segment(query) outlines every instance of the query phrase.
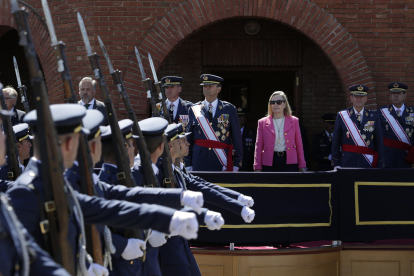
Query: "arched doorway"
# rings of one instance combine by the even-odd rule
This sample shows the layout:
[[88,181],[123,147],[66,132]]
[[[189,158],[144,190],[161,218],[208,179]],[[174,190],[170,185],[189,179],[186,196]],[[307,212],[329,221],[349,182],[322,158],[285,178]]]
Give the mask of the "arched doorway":
[[224,78],[223,88],[220,94],[220,98],[247,109],[247,126],[254,129],[257,127],[257,120],[265,116],[267,112],[267,102],[272,92],[282,90],[287,94],[290,104],[296,107],[295,115],[299,117],[302,124],[306,128],[307,147],[309,156],[313,136],[323,130],[321,116],[326,113],[334,113],[346,107],[346,98],[342,88],[342,83],[334,67],[324,52],[308,38],[302,34],[280,23],[263,19],[257,20],[260,24],[260,31],[255,35],[250,35],[245,32],[244,26],[247,19],[240,18],[223,21],[213,24],[186,38],[182,43],[169,53],[160,66],[158,71],[159,77],[170,75],[178,75],[184,78],[181,98],[195,102],[203,100],[202,90],[199,85],[200,81],[199,76],[204,73],[210,73],[218,75]]

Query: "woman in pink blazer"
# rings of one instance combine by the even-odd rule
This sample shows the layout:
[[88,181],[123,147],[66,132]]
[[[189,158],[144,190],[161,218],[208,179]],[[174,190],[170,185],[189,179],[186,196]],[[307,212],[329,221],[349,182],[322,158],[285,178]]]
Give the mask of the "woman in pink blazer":
[[268,105],[268,116],[263,118],[258,121],[257,137],[256,142],[254,162],[254,170],[258,172],[287,172],[306,171],[306,162],[305,162],[301,135],[299,125],[299,119],[293,116],[285,93],[281,91],[276,91],[270,97]]

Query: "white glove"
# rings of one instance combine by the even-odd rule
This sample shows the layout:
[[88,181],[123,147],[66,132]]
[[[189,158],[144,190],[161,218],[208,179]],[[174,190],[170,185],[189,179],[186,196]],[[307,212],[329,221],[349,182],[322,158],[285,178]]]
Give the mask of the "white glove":
[[220,230],[222,225],[224,225],[224,220],[221,214],[220,213],[208,210],[205,215],[204,220],[204,221],[206,225],[209,230]]
[[129,239],[126,247],[124,251],[121,255],[123,259],[128,260],[132,260],[143,256],[143,250],[146,250],[146,242],[138,239],[131,239],[133,238]]
[[254,210],[253,210],[246,206],[244,206],[242,210],[241,215],[245,222],[248,223],[252,222],[255,216],[255,214]]
[[198,222],[194,213],[176,211],[173,215],[173,216],[170,223],[169,229],[171,234],[170,233],[171,236],[178,235],[179,235],[186,239],[196,239],[197,237],[198,227],[199,227]]
[[165,238],[166,234],[153,230],[152,231],[148,239],[148,241],[151,245],[153,247],[159,247],[166,243],[167,241]]
[[90,265],[87,272],[88,274],[88,276],[109,276],[109,271],[104,267],[98,264],[94,263]]
[[252,207],[254,205],[254,201],[252,197],[246,196],[242,194],[239,195],[237,200],[243,204],[249,207]]
[[204,202],[203,198],[203,194],[201,192],[187,191],[189,190],[182,192],[181,201],[181,205],[186,206],[193,209],[194,210],[199,214],[201,213],[201,206],[202,208]]
[[193,171],[193,166],[189,166],[185,168],[187,169],[186,170],[190,172],[191,171]]
[[331,161],[331,154],[328,156],[328,160]]
[[341,168],[341,166],[336,166],[335,165],[334,170],[337,170],[337,168]]

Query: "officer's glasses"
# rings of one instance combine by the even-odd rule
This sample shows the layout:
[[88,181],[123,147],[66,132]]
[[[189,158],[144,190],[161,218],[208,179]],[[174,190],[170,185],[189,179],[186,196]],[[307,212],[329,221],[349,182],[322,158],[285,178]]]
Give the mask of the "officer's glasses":
[[279,105],[283,105],[281,104],[287,102],[283,100],[278,100],[276,101],[269,101],[270,105],[275,105],[275,104]]

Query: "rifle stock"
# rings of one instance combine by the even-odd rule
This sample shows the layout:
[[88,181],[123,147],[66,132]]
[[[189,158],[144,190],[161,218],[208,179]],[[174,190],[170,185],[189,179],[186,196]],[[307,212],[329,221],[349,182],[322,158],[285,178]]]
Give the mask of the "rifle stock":
[[144,175],[144,186],[148,186],[159,187],[158,181],[153,172],[151,157],[148,148],[141,130],[139,126],[138,121],[130,103],[129,98],[124,86],[120,71],[118,69],[111,74],[114,81],[118,88],[118,92],[120,93],[124,103],[125,108],[127,112],[129,119],[133,121],[133,125],[132,130],[134,134],[139,136],[139,138],[135,139],[139,154],[140,154]]
[[[11,118],[8,116],[3,116],[3,129],[6,136],[6,146],[7,144],[6,150],[7,158],[8,176],[9,180],[14,181],[20,176],[21,172],[19,164],[19,158],[18,160],[19,153],[17,143],[13,129],[12,123],[11,122]],[[4,99],[4,95],[2,89],[0,89],[0,98],[2,109],[7,110],[7,106]]]
[[10,0],[12,11],[15,18],[15,22],[20,38],[19,44],[24,47],[26,58],[28,62],[28,69],[30,74],[37,113],[38,123],[36,138],[40,151],[40,156],[42,163],[41,170],[44,189],[45,201],[45,208],[47,220],[41,222],[42,229],[46,242],[51,248],[50,252],[56,262],[60,263],[71,275],[75,275],[75,263],[73,258],[72,249],[68,239],[69,218],[68,205],[65,189],[65,181],[63,177],[63,164],[61,152],[58,143],[59,140],[56,131],[51,115],[44,78],[41,72],[32,38],[31,35],[26,11],[19,8],[16,0]]
[[[77,160],[79,164],[80,183],[81,193],[92,196],[96,195],[93,178],[93,163],[88,142],[86,135],[82,134],[79,139],[79,144],[77,156]],[[54,53],[57,59],[63,61],[63,63],[58,61],[58,67],[64,65],[60,69],[60,71],[67,103],[77,103],[77,99],[74,91],[66,58],[65,51],[66,46],[62,41],[57,45],[53,45],[54,49]],[[87,252],[91,252],[93,257],[94,262],[103,265],[101,239],[95,225],[85,225],[85,229]]]

